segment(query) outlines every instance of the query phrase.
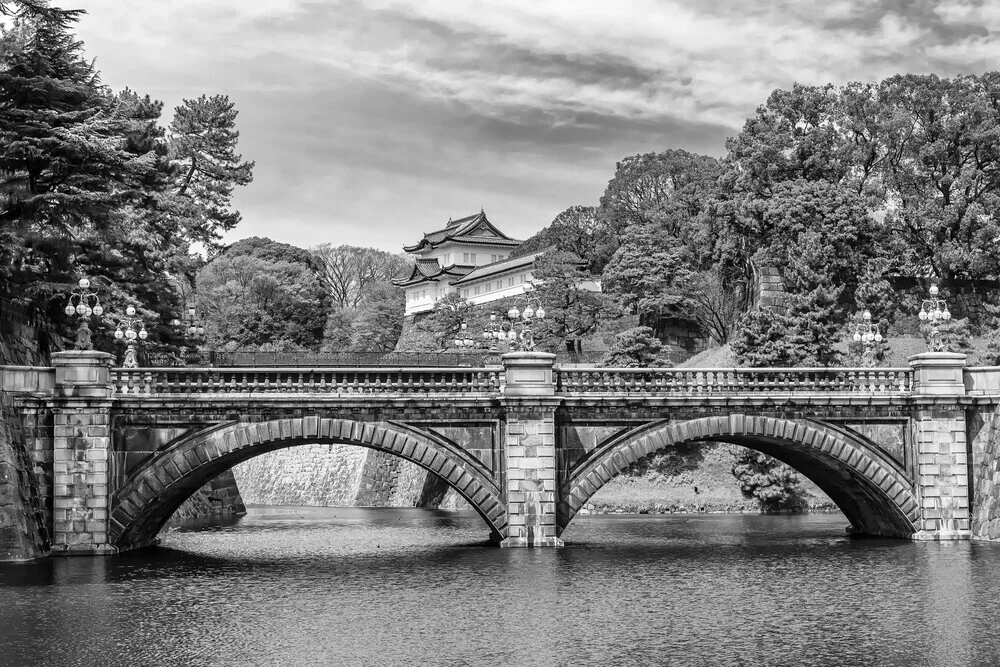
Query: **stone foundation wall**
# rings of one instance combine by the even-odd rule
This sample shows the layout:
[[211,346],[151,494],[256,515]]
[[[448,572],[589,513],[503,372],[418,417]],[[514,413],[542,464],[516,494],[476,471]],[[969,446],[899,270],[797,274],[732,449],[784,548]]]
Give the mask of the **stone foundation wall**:
[[975,462],[974,477],[975,481],[971,530],[973,539],[1000,541],[1000,406],[998,406],[979,431],[973,442],[973,458]]
[[780,271],[777,267],[760,267],[757,272],[756,284],[757,302],[759,308],[763,310],[772,310],[779,313],[786,313],[788,305],[788,297]]
[[8,396],[0,391],[0,561],[11,560],[28,560],[48,555],[50,544],[42,502],[31,456],[27,448],[20,420]]
[[61,341],[52,336],[48,332],[27,324],[8,318],[0,317],[0,365],[41,366],[47,366],[50,362],[49,352],[60,350],[62,346]]
[[246,514],[246,509],[232,470],[228,470],[213,479],[198,490],[172,515],[168,524],[172,524],[179,521],[216,516],[228,516]]
[[453,509],[466,509],[469,505],[437,477],[419,466],[391,454],[355,446],[318,444],[298,446],[261,455],[234,467],[233,473],[244,502],[249,505],[399,507],[439,507]]

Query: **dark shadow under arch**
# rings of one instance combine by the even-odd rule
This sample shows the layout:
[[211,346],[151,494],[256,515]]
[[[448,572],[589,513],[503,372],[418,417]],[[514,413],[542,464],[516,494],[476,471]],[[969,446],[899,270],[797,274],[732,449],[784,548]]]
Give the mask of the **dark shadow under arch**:
[[695,441],[720,441],[755,449],[783,461],[816,483],[846,515],[855,534],[907,537],[918,531],[919,507],[913,485],[901,466],[861,436],[841,428],[811,419],[790,420],[775,417],[735,414],[674,423],[663,421],[649,424],[611,439],[596,449],[574,469],[562,486],[557,514],[557,527],[560,534],[589,499],[609,480],[646,455],[676,444]]
[[346,444],[363,446],[397,455],[437,474],[466,499],[485,521],[495,542],[506,537],[506,511],[497,482],[482,463],[447,439],[398,422],[370,422],[309,416],[260,422],[232,422],[208,427],[178,440],[148,460],[124,482],[111,498],[109,542],[121,551],[151,544],[163,525],[181,504],[207,481],[235,465],[261,454],[302,444]]

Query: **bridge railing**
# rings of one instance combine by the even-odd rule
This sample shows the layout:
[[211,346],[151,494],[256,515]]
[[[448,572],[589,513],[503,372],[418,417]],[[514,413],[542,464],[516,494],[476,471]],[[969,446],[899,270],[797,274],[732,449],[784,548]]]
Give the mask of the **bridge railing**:
[[320,369],[300,368],[189,368],[165,367],[132,369],[118,368],[111,370],[111,381],[114,395],[307,393],[347,395],[352,394],[386,394],[499,393],[501,380],[501,370],[496,368],[329,368]]
[[601,368],[575,369],[558,369],[556,373],[556,392],[563,395],[610,394],[745,394],[782,392],[900,394],[912,392],[913,372],[910,368],[722,368],[696,369],[672,368],[657,369],[643,368]]

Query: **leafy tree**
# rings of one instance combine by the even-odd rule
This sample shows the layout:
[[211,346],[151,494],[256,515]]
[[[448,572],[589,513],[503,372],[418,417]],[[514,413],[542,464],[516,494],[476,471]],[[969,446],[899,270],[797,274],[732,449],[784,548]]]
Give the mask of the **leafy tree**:
[[580,261],[573,254],[558,251],[544,254],[535,259],[532,295],[539,300],[546,312],[545,319],[535,326],[536,341],[540,340],[540,346],[551,351],[565,349],[566,340],[577,339],[590,333],[596,329],[602,314],[606,314],[610,305],[604,295],[587,288],[585,284],[595,278],[584,271]]
[[477,317],[473,305],[456,292],[450,292],[436,302],[431,312],[417,316],[398,341],[397,349],[404,351],[441,351],[453,348],[455,339],[460,337],[474,340],[480,336],[482,327],[477,327],[469,321]]
[[[174,174],[165,133],[158,123],[163,104],[127,89],[116,96],[100,83],[98,73],[84,56],[82,44],[71,31],[82,12],[57,9],[42,0],[0,3],[0,13],[15,17],[0,30],[0,291],[23,302],[47,309],[53,320],[62,321],[65,292],[82,275],[88,275],[101,290],[106,326],[131,303],[137,306],[150,334],[150,345],[172,338],[167,322],[180,314],[181,300],[174,270],[184,263],[192,239],[179,217],[170,187]],[[98,347],[108,344],[105,336],[94,336]]]
[[625,307],[640,313],[666,311],[668,315],[675,315],[683,310],[684,298],[680,286],[685,284],[691,273],[690,262],[685,248],[676,243],[674,238],[665,234],[653,223],[632,226],[605,269],[602,278],[602,288]]
[[575,205],[558,214],[551,224],[517,247],[510,255],[516,257],[551,249],[572,254],[586,262],[588,270],[599,274],[607,263],[618,241],[612,236],[604,218],[599,215],[595,207]]
[[603,361],[604,365],[612,367],[646,367],[663,365],[659,358],[659,354],[662,348],[662,342],[654,336],[653,329],[645,325],[626,329],[615,336]]
[[615,176],[609,182],[600,202],[600,215],[604,217],[612,233],[619,234],[628,227],[652,222],[656,213],[668,206],[675,206],[692,218],[705,209],[720,173],[719,162],[714,158],[693,154],[683,150],[671,149],[658,153],[650,153],[628,157],[617,163]]
[[323,334],[321,352],[341,352],[350,350],[352,327],[353,322],[357,314],[354,309],[333,307],[328,314]]
[[208,346],[243,349],[317,349],[321,343],[327,316],[326,294],[316,275],[312,257],[308,251],[264,238],[254,237],[236,242],[198,273],[198,309],[205,321]]
[[402,290],[388,282],[383,282],[372,286],[367,300],[358,308],[358,315],[352,325],[351,349],[357,351],[388,352],[394,350],[401,334],[405,309],[405,297]]
[[723,183],[743,210],[771,197],[778,184],[800,179],[837,185],[856,192],[869,212],[881,221],[881,241],[894,263],[894,271],[909,275],[934,275],[940,280],[956,277],[988,277],[1000,275],[1000,255],[992,250],[1000,229],[997,212],[1000,201],[1000,131],[1000,74],[992,72],[979,76],[960,76],[950,80],[931,75],[896,75],[876,84],[852,83],[843,87],[795,85],[791,91],[776,91],[729,143]]
[[747,498],[757,500],[763,512],[800,511],[807,507],[800,479],[793,469],[765,454],[749,449],[742,448],[733,456],[732,473],[739,483],[742,494]]

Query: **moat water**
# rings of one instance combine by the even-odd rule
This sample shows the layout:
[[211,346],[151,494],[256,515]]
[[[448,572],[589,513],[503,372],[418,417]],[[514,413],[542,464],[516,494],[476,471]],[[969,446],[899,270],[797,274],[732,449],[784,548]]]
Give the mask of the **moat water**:
[[581,516],[567,529],[567,548],[552,550],[504,550],[485,542],[485,526],[475,514],[400,509],[264,508],[234,520],[188,526],[166,533],[161,547],[111,558],[58,558],[27,564],[0,564],[0,665],[297,665],[568,665],[1000,665],[1000,545],[849,539],[842,515],[761,517],[745,515]]

